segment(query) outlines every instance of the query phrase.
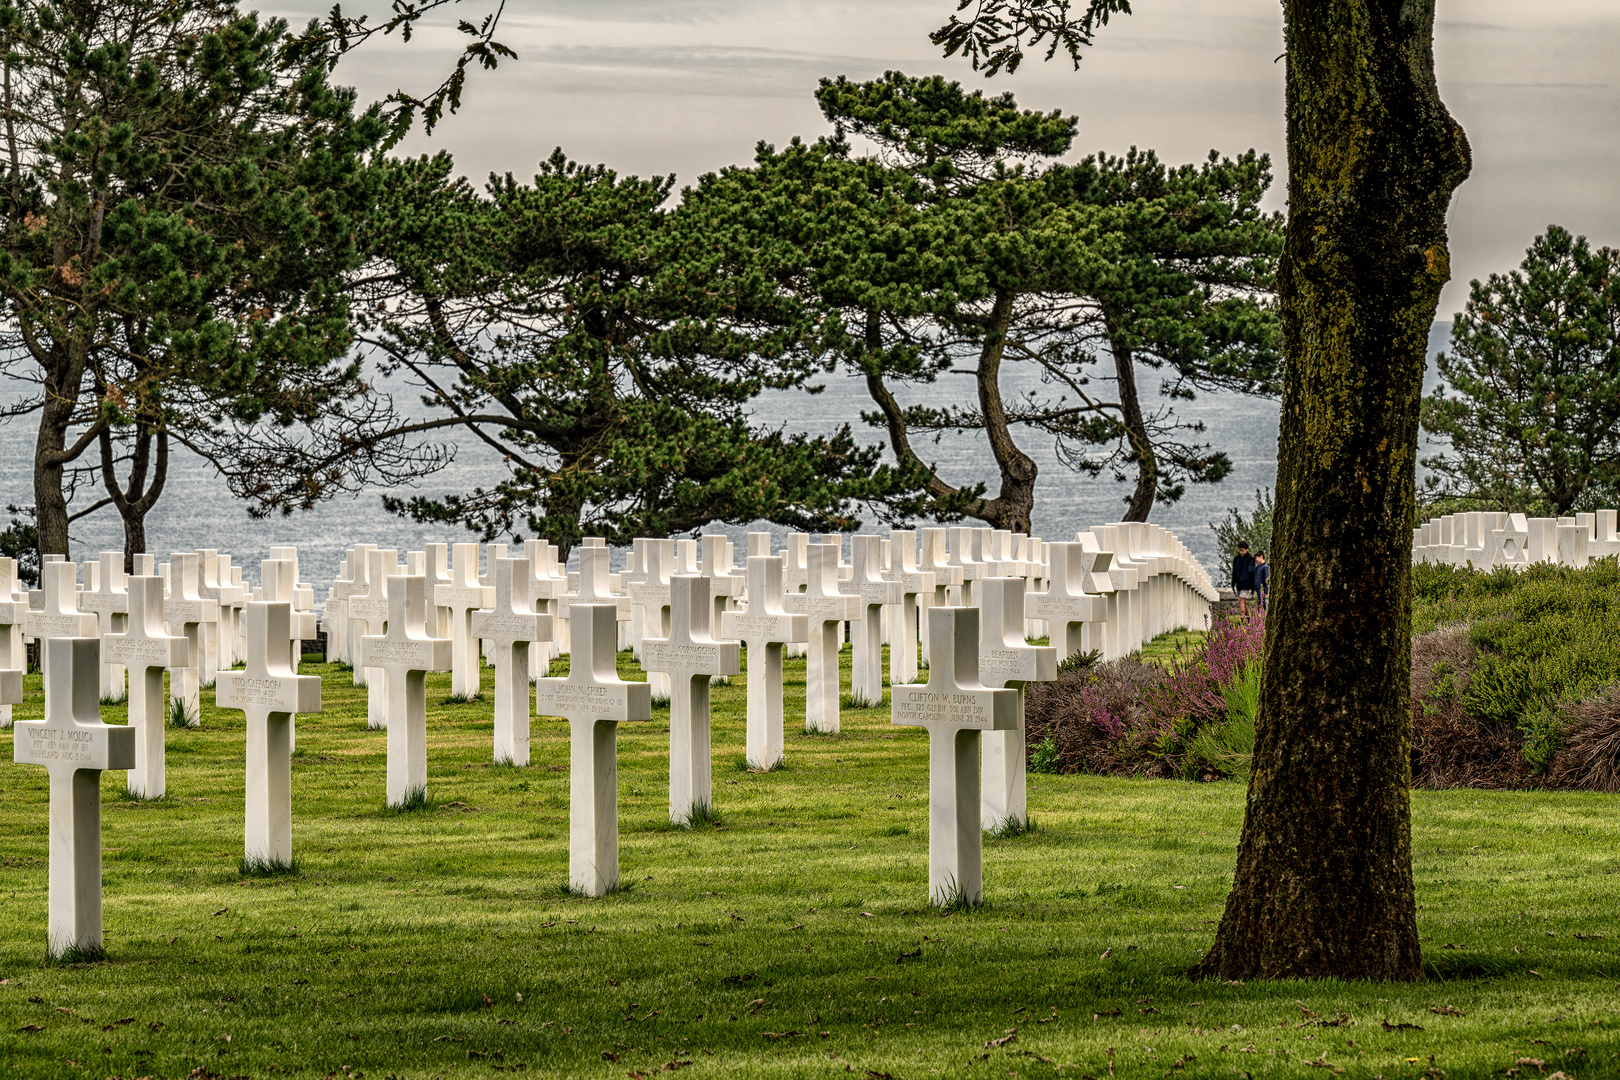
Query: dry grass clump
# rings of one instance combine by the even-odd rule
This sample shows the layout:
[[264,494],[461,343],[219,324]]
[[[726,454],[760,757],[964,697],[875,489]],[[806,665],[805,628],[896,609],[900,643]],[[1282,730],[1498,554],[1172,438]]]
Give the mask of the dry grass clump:
[[1620,686],[1608,688],[1563,710],[1565,725],[1564,741],[1551,770],[1552,786],[1604,792],[1620,792]]
[[1463,706],[1477,664],[1478,652],[1470,640],[1468,625],[1457,622],[1414,637],[1412,646],[1411,691],[1413,723],[1412,742],[1412,786],[1433,789],[1464,787],[1500,789],[1540,786],[1522,752],[1522,736],[1513,728],[1503,730],[1469,714]]

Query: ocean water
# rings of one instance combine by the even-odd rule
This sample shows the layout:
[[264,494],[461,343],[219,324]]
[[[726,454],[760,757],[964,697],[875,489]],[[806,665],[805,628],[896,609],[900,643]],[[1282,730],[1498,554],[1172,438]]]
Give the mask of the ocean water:
[[[297,545],[301,575],[323,595],[347,547],[361,541],[405,551],[422,549],[427,542],[468,542],[477,537],[439,525],[422,526],[383,510],[380,489],[330,501],[311,511],[254,521],[207,463],[182,451],[172,458],[168,482],[148,521],[149,548],[162,559],[168,552],[212,548],[228,553],[253,581],[271,546]],[[1211,523],[1223,520],[1229,507],[1251,510],[1256,490],[1275,483],[1278,410],[1276,401],[1230,394],[1212,394],[1176,404],[1177,415],[1205,424],[1204,440],[1229,454],[1235,467],[1223,483],[1189,486],[1181,501],[1155,507],[1150,519],[1173,531],[1217,578],[1219,559]],[[1105,474],[1092,479],[1064,468],[1050,443],[1024,434],[1018,443],[1039,465],[1033,532],[1045,540],[1072,540],[1077,531],[1118,519],[1131,488]],[[781,392],[765,396],[755,404],[756,422],[793,431],[828,433],[847,421],[861,441],[883,443],[883,433],[861,423],[860,412],[874,410],[861,380],[840,375],[824,378],[822,393]],[[985,481],[996,492],[995,466],[983,433],[969,433],[918,444],[917,451],[953,485]],[[31,416],[0,424],[0,505],[33,502],[31,460],[36,433]],[[504,472],[497,454],[478,439],[461,439],[451,466],[419,483],[414,490],[429,495],[462,492],[497,482]],[[122,547],[122,527],[115,511],[109,506],[73,523],[70,558],[79,561]],[[904,404],[973,400],[976,392],[969,376],[949,376],[902,399]],[[1004,371],[1002,394],[1010,399],[1026,390],[1041,390],[1037,376],[1015,364]],[[741,563],[745,532],[770,531],[780,539],[788,530],[762,523],[711,528],[735,538]],[[1138,379],[1144,404],[1158,400],[1158,377],[1149,370]],[[1445,346],[1450,323],[1436,323],[1430,337],[1430,356]],[[0,384],[0,403],[22,400],[29,386]],[[1435,382],[1431,362],[1427,383]]]

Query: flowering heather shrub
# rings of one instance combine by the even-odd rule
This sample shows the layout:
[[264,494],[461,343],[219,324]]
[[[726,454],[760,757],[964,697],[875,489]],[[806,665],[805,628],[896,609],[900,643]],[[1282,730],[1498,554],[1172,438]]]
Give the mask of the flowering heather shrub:
[[1025,706],[1029,745],[1053,740],[1062,772],[1090,772],[1117,775],[1214,779],[1231,772],[1230,764],[1215,764],[1192,747],[1215,745],[1199,735],[1227,722],[1227,690],[1237,684],[1248,664],[1259,659],[1264,637],[1263,619],[1257,615],[1242,623],[1221,623],[1187,661],[1164,668],[1132,657],[1074,668],[1030,692]]

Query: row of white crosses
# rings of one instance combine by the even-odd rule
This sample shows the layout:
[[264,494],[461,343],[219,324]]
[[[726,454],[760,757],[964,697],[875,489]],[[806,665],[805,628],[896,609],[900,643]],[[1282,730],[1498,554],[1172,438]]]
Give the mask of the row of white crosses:
[[[118,553],[105,553],[90,591],[95,595],[121,594],[123,611],[109,611],[110,603],[79,614],[67,602],[74,588],[75,565],[59,560],[42,565],[41,610],[18,615],[9,599],[0,617],[19,621],[40,641],[45,684],[44,719],[15,725],[14,758],[18,763],[43,765],[51,778],[47,947],[53,956],[96,955],[102,948],[100,772],[127,769],[130,791],[145,798],[161,796],[165,789],[163,674],[194,670],[199,647],[216,643],[197,634],[170,634],[164,622],[190,630],[203,622],[207,602],[194,595],[191,580],[194,556],[175,556],[168,567],[180,597],[165,599],[165,580],[156,574],[113,575],[123,564]],[[292,713],[320,709],[319,677],[294,675],[299,639],[313,633],[309,615],[295,612],[296,562],[265,561],[261,600],[246,603],[245,671],[217,671],[217,702],[222,707],[243,709],[247,716],[244,849],[247,859],[282,865],[291,863],[290,762]],[[108,667],[129,673],[129,725],[108,727],[99,718]],[[21,670],[0,670],[0,701],[14,703],[21,700]],[[123,617],[112,628],[102,629],[104,613]],[[137,558],[137,571],[152,571],[152,558]],[[234,633],[234,624],[214,622],[222,636]],[[16,567],[0,564],[0,577],[13,576]],[[221,663],[232,654],[219,651]]]
[[1504,566],[1522,569],[1532,564],[1556,564],[1576,568],[1585,567],[1591,560],[1620,554],[1620,541],[1616,510],[1599,510],[1561,518],[1529,518],[1522,514],[1491,512],[1471,512],[1433,518],[1414,530],[1412,561],[1418,563],[1456,566],[1488,571]]

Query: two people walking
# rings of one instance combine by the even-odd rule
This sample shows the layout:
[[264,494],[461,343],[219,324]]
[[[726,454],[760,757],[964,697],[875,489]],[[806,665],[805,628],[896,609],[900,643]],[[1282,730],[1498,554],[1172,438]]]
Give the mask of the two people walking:
[[1231,587],[1240,601],[1240,616],[1246,617],[1249,612],[1249,600],[1256,600],[1259,611],[1265,609],[1269,587],[1270,567],[1266,564],[1264,551],[1251,554],[1247,542],[1240,542],[1232,566]]

